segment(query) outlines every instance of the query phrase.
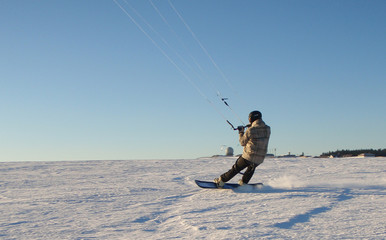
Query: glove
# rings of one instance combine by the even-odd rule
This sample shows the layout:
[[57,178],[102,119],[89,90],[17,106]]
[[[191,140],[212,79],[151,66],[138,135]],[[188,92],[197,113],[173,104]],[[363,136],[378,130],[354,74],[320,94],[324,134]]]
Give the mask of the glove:
[[245,127],[243,126],[238,126],[237,129],[239,132],[240,133],[244,133],[244,131]]

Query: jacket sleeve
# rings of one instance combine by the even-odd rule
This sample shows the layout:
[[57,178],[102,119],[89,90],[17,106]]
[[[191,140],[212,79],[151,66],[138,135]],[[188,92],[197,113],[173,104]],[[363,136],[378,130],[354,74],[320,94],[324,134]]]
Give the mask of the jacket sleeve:
[[246,146],[247,142],[248,144],[249,138],[249,129],[246,129],[248,130],[244,133],[240,133],[239,141],[241,146]]

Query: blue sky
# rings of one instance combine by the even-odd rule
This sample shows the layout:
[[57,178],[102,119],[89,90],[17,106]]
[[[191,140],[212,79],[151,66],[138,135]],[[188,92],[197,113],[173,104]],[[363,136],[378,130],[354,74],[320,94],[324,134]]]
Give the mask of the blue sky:
[[[241,153],[237,132],[230,129],[224,119],[241,126],[240,117],[245,123],[250,110],[260,110],[266,123],[273,129],[269,149],[279,154],[287,153],[317,155],[333,149],[386,148],[386,66],[386,1],[216,1],[170,1],[210,56],[206,54],[167,1],[152,0],[154,5],[166,20],[166,24],[149,1],[116,0],[148,35],[144,34],[125,12],[113,1],[74,0],[64,1],[5,1],[0,2],[0,86],[1,131],[0,136],[0,161],[194,158],[222,154],[224,146],[232,146],[236,153]],[[233,111],[227,108],[217,96],[218,92],[227,99]]]

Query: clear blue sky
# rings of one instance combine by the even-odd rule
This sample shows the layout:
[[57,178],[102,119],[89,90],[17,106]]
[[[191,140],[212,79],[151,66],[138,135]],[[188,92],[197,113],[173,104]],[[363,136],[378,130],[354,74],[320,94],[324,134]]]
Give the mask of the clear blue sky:
[[[331,149],[386,148],[386,0],[309,1],[260,1],[256,0],[236,1],[175,1],[171,1],[224,76],[216,68],[166,0],[153,0],[153,4],[167,21],[167,25],[148,0],[116,0],[147,33],[147,37],[122,9],[112,0],[26,1],[2,0],[0,4],[0,127],[0,161],[47,160],[149,159],[192,158],[222,154],[221,147],[232,146],[237,154],[241,152],[236,131],[231,130],[225,119],[240,126],[239,116],[245,123],[250,110],[260,110],[266,123],[273,129],[269,149],[276,149],[277,155],[286,153],[318,155]],[[217,97],[217,92],[226,97],[234,112],[230,111]]]

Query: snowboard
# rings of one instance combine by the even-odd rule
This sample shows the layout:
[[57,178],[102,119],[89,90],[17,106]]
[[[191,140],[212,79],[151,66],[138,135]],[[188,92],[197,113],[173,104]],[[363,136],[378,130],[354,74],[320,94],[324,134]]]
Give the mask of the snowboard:
[[235,183],[224,183],[226,184],[222,187],[218,187],[214,182],[208,181],[195,180],[196,183],[199,187],[203,188],[228,189],[235,189],[239,187],[247,186],[251,186],[255,188],[260,188],[264,185],[262,183],[244,184],[246,185],[240,186],[239,184]]

